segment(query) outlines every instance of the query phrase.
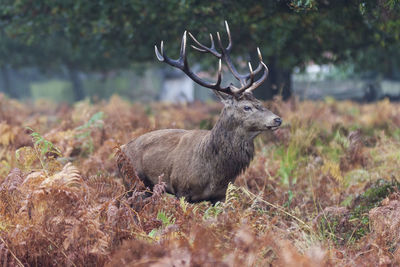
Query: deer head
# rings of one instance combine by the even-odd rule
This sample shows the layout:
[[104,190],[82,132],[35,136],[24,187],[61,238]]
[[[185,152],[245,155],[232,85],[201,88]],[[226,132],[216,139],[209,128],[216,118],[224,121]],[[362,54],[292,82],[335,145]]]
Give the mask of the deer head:
[[[181,70],[195,82],[202,86],[213,90],[225,106],[220,118],[229,118],[230,122],[229,126],[243,129],[248,132],[252,132],[257,133],[268,129],[275,130],[281,125],[282,121],[279,117],[263,106],[262,103],[253,96],[252,91],[261,85],[266,79],[268,75],[268,69],[263,60],[259,48],[257,48],[259,63],[256,69],[253,70],[252,63],[248,62],[249,73],[245,74],[239,73],[231,60],[230,55],[232,48],[232,40],[228,24],[225,20],[225,25],[229,42],[228,47],[223,46],[219,32],[217,32],[217,40],[220,51],[216,50],[213,36],[210,32],[210,37],[211,43],[210,47],[206,46],[201,43],[189,32],[185,31],[182,38],[180,52],[180,57],[176,60],[171,59],[165,55],[163,41],[161,42],[160,51],[155,45],[155,52],[158,60],[166,63]],[[219,59],[217,77],[217,81],[213,83],[203,80],[189,68],[186,54],[187,42],[187,33],[196,45],[190,45],[194,49],[202,53],[209,53]],[[221,84],[222,80],[222,61],[224,61],[230,71],[240,84],[240,88],[231,83],[227,86],[223,87]],[[259,79],[255,81],[255,76],[262,71],[264,71]]]

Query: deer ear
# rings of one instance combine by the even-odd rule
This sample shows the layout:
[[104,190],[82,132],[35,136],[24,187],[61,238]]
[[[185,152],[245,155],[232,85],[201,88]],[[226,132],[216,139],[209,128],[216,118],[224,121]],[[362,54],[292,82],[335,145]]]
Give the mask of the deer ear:
[[216,90],[212,90],[218,98],[224,105],[231,104],[233,100],[233,96],[217,91]]

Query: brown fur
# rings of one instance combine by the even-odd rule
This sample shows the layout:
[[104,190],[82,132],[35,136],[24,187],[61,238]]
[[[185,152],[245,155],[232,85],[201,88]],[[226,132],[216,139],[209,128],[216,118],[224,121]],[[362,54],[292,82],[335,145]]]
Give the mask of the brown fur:
[[[217,122],[211,131],[203,130],[190,130],[168,129],[149,132],[131,141],[121,148],[131,162],[138,174],[145,184],[151,188],[157,183],[160,175],[164,175],[163,180],[167,183],[166,191],[180,197],[184,197],[189,201],[194,202],[209,200],[213,202],[224,199],[226,190],[229,182],[233,182],[240,173],[247,168],[254,154],[254,147],[253,140],[260,132],[281,125],[275,121],[278,117],[266,108],[250,93],[246,93],[238,99],[225,96],[222,101],[225,105]],[[251,111],[245,110],[245,106],[251,107]]]

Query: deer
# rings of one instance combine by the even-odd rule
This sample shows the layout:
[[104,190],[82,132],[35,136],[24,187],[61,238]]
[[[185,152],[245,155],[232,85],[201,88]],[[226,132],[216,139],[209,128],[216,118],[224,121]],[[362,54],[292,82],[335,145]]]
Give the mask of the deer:
[[[217,40],[219,49],[217,50],[212,34],[210,32],[211,45],[207,46],[201,43],[189,32],[185,31],[182,38],[179,58],[175,60],[168,57],[164,50],[163,40],[159,49],[155,44],[155,53],[158,60],[181,70],[196,83],[213,91],[223,103],[223,108],[217,121],[211,130],[162,129],[149,132],[142,135],[121,146],[121,150],[135,170],[136,174],[146,187],[152,189],[159,181],[161,176],[167,192],[192,203],[196,202],[207,201],[214,203],[224,200],[228,184],[233,182],[249,165],[255,153],[254,140],[260,133],[269,130],[275,131],[282,123],[282,119],[263,106],[262,102],[253,96],[253,91],[266,80],[269,70],[264,62],[259,48],[257,48],[259,63],[254,71],[250,61],[248,65],[249,71],[246,75],[238,72],[230,56],[232,48],[232,39],[228,24],[225,20],[225,26],[229,43],[226,47],[222,44],[219,32],[217,32]],[[190,69],[187,59],[187,34],[194,43],[191,47],[198,52],[211,54],[218,59],[217,81],[213,83],[201,78]],[[241,85],[236,87],[232,82],[226,86],[221,86],[222,76],[222,60],[226,64],[229,70]],[[261,77],[256,80],[255,76],[263,71]]]

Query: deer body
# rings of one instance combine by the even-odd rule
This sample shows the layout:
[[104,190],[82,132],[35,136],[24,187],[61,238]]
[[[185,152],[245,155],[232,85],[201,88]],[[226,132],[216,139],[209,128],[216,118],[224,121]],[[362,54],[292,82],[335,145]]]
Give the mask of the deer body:
[[[223,199],[229,182],[233,182],[238,175],[248,167],[254,155],[254,138],[263,131],[277,129],[281,124],[281,119],[263,106],[251,93],[256,88],[266,79],[268,72],[259,52],[260,63],[254,72],[249,64],[250,73],[246,75],[239,74],[233,65],[229,55],[232,46],[229,29],[226,23],[229,40],[228,48],[223,47],[218,33],[218,39],[222,52],[220,53],[215,49],[213,40],[210,48],[201,44],[190,34],[191,38],[199,47],[191,46],[201,52],[208,52],[219,58],[218,81],[214,84],[203,81],[189,69],[186,58],[186,31],[182,39],[181,54],[179,60],[171,60],[163,53],[163,45],[161,45],[161,53],[155,48],[158,59],[180,69],[196,82],[213,90],[221,100],[224,106],[219,118],[212,130],[190,130],[168,129],[149,132],[131,141],[121,148],[145,185],[151,188],[160,181],[158,177],[162,176],[168,192],[192,202],[207,200],[214,202]],[[227,87],[221,88],[221,58],[225,61],[231,71],[241,84],[241,88],[237,88],[231,84]],[[264,72],[261,78],[255,82],[253,77],[264,68]]]
[[[191,131],[169,129],[165,130],[155,131],[144,135],[127,144],[125,151],[136,169],[140,178],[144,181],[145,185],[151,187],[157,183],[159,175],[163,175],[163,181],[167,183],[166,191],[180,197],[184,197],[191,202],[196,202],[204,200],[216,201],[224,198],[227,185],[244,169],[248,166],[254,153],[253,141],[246,142],[244,141],[233,145],[228,143],[215,144],[214,134],[210,131],[193,130]],[[168,145],[160,144],[159,140],[164,140]],[[225,140],[235,139],[233,135]],[[235,158],[234,162],[231,158]],[[139,155],[141,156],[135,159]]]

